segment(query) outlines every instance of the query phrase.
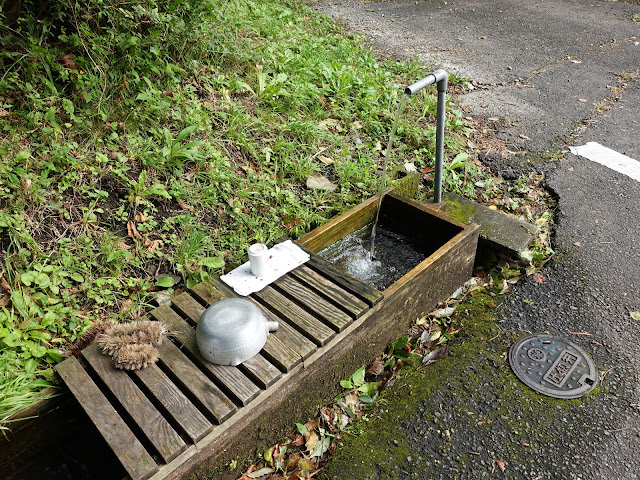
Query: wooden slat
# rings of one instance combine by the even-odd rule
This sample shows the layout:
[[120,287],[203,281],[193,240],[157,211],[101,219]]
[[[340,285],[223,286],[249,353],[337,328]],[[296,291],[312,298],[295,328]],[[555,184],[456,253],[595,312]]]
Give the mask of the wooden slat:
[[[207,305],[211,305],[216,302],[223,299],[231,297],[227,293],[216,288],[216,282],[212,281],[207,282],[202,282],[193,287],[191,291],[197,297],[204,303]],[[233,294],[232,297],[237,295]]]
[[287,320],[291,325],[319,346],[325,345],[335,334],[335,332],[296,304],[268,285],[262,290],[254,294],[271,308],[277,311],[280,317]]
[[56,366],[56,370],[111,448],[127,472],[133,480],[143,480],[152,476],[158,469],[156,463],[107,399],[75,358],[71,357]]
[[138,378],[155,398],[157,402],[163,406],[171,417],[194,443],[200,440],[213,430],[214,426],[193,404],[167,376],[155,365],[152,365],[147,368],[134,371],[131,373]]
[[365,284],[354,276],[344,271],[327,260],[302,247],[310,255],[310,259],[306,264],[357,296],[373,307],[384,298],[383,293],[370,286]]
[[267,320],[278,322],[280,326],[277,332],[271,333],[291,349],[299,354],[303,360],[309,357],[317,348],[315,344],[310,340],[290,326],[276,315],[268,310],[256,300],[253,296],[247,297],[240,297],[229,287],[217,278],[209,279],[209,285],[205,284],[198,292],[205,293],[211,298],[217,298],[219,294],[229,298],[245,298],[257,305],[261,310]]
[[188,293],[185,292],[172,299],[172,307],[177,310],[185,317],[191,319],[194,323],[198,323],[205,310],[203,306]]
[[243,362],[239,366],[241,370],[242,370],[258,384],[261,388],[266,389],[278,380],[282,375],[278,368],[272,364],[260,354],[258,354],[253,357]]
[[312,310],[316,316],[324,320],[325,324],[337,331],[342,331],[345,327],[351,323],[353,319],[347,314],[302,284],[287,275],[285,275],[273,283],[297,302],[308,310]]
[[302,361],[301,355],[284,343],[273,332],[267,336],[267,340],[263,348],[262,353],[266,358],[284,372],[288,372]]
[[302,264],[301,266],[289,273],[327,297],[335,303],[346,309],[356,319],[360,317],[363,313],[369,309],[369,306],[354,295],[343,289],[318,273]]
[[164,305],[153,310],[150,314],[158,320],[163,322],[169,328],[170,334],[176,338],[184,347],[197,364],[211,374],[217,381],[227,394],[231,395],[242,406],[246,405],[259,394],[260,389],[237,368],[232,366],[224,366],[212,364],[202,357],[199,351],[196,340],[195,332],[190,325],[169,307]]
[[170,341],[165,341],[159,346],[160,356],[160,360],[180,383],[192,393],[193,398],[197,400],[218,423],[222,423],[232,415],[236,410],[236,408],[232,401],[228,399],[212,381],[208,378]]
[[98,346],[94,344],[83,350],[82,354],[115,397],[139,427],[166,463],[170,462],[180,453],[186,449],[186,444],[179,435],[139,388],[126,372],[115,368],[110,358],[100,352]]

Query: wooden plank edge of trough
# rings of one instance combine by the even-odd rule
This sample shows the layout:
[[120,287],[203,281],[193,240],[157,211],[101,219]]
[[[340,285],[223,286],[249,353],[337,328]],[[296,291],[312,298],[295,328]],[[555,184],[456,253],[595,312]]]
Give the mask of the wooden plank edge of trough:
[[[425,294],[424,278],[414,277],[406,281],[402,291],[394,290],[385,295],[385,301],[378,304],[298,365],[258,396],[250,408],[243,408],[199,442],[196,451],[186,451],[153,475],[152,480],[191,478],[210,478],[211,472],[215,470],[215,478],[234,479],[238,476],[223,465],[228,462],[260,446],[268,447],[291,428],[295,420],[312,416],[319,405],[332,399],[339,391],[339,380],[346,378],[358,368],[370,361],[390,343],[406,332],[414,319],[428,312],[440,302],[445,300],[471,276],[479,229],[472,227],[455,236],[456,241],[448,244],[449,250],[436,256],[429,265],[443,277],[429,284]],[[429,295],[429,302],[423,302],[423,294]]]

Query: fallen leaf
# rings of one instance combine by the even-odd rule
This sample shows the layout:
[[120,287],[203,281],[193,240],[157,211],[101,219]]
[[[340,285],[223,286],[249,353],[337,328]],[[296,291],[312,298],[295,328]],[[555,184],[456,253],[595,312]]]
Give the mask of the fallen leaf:
[[447,351],[447,347],[441,347],[437,349],[430,352],[423,357],[422,361],[422,365],[428,365],[446,356]]
[[496,464],[500,469],[503,473],[505,470],[505,462],[501,460],[496,460]]
[[146,221],[150,218],[142,213],[137,213],[134,218],[136,221],[141,223]]
[[269,467],[264,467],[254,472],[248,474],[247,477],[254,479],[271,473],[275,470]]
[[122,313],[126,313],[130,311],[132,307],[133,303],[134,302],[130,299],[126,299],[121,303],[120,310]]
[[6,292],[11,292],[11,287],[2,274],[0,274],[0,288]]
[[292,219],[284,223],[285,228],[289,229],[290,230],[297,226],[301,221],[300,217],[295,219]]
[[149,253],[153,253],[157,250],[162,250],[163,246],[163,244],[162,240],[157,239],[152,241],[149,243],[147,250]]
[[366,373],[370,375],[376,376],[383,372],[384,370],[384,363],[380,357],[379,357],[375,359],[367,366]]
[[579,248],[583,246],[582,245],[580,242],[574,242],[573,246],[574,244],[574,246]]
[[327,178],[318,173],[314,173],[307,178],[306,183],[307,188],[314,189],[332,191],[336,189],[337,185],[333,183]]
[[541,284],[539,283],[545,283],[547,279],[546,278],[542,273],[538,272],[533,275],[533,281],[534,279],[535,283]]
[[69,54],[64,54],[66,55],[57,56],[56,61],[65,68],[72,70],[80,71],[79,67],[75,64],[75,60],[73,55]]
[[570,62],[576,64],[581,64],[582,62],[582,61],[574,59],[571,59]]
[[181,201],[176,202],[178,203],[179,207],[183,209],[183,210],[192,211],[195,209],[191,206]]
[[321,162],[327,165],[329,165],[334,164],[334,160],[328,157],[323,155],[319,155],[318,158]]
[[30,178],[25,177],[21,178],[20,183],[21,190],[23,194],[27,194],[29,191],[32,181]]
[[435,167],[427,167],[420,170],[420,172],[424,174],[427,174],[435,171]]
[[293,439],[292,444],[295,446],[301,446],[305,444],[305,442],[304,438],[302,434],[296,434],[294,438]]
[[337,119],[329,118],[320,122],[319,123],[319,127],[327,130],[330,128],[328,127],[333,127],[337,126],[339,122]]
[[141,239],[142,237],[138,231],[137,230],[133,221],[129,220],[127,223],[127,226],[128,236],[134,239]]
[[303,425],[308,429],[306,430],[310,431],[314,430],[318,427],[319,423],[319,418],[315,418],[311,420],[310,420]]
[[635,320],[638,321],[640,321],[640,311],[632,311],[634,312],[630,312],[631,317]]
[[578,101],[581,102],[587,102],[587,100],[583,98],[578,98]]
[[437,318],[443,318],[450,317],[455,311],[455,307],[447,307],[445,308],[439,309],[433,312],[434,317]]
[[0,295],[0,309],[1,307],[5,307],[8,305],[10,296],[6,295],[2,295],[1,297]]
[[310,431],[304,434],[305,442],[305,446],[308,452],[314,449],[319,440],[319,437],[317,433],[313,431]]
[[355,129],[362,129],[363,125],[361,121],[355,121],[350,125]]

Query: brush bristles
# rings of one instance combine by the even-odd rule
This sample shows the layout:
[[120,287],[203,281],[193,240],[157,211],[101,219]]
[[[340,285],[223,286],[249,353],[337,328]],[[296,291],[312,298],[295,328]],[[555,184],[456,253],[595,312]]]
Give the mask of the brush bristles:
[[104,332],[97,336],[96,341],[103,353],[112,357],[116,368],[131,370],[145,368],[158,360],[158,353],[156,346],[160,345],[164,336],[167,332],[167,327],[161,322],[144,320],[131,322],[126,324],[117,324],[109,326]]
[[139,344],[150,344],[154,346],[160,345],[167,330],[163,323],[154,321],[137,321],[126,324],[117,324],[113,325],[97,337],[96,341],[106,355],[113,355],[121,348],[126,345]]
[[144,368],[156,363],[159,357],[157,348],[150,344],[129,344],[121,347],[114,356],[114,364],[116,368],[128,370],[136,370]]

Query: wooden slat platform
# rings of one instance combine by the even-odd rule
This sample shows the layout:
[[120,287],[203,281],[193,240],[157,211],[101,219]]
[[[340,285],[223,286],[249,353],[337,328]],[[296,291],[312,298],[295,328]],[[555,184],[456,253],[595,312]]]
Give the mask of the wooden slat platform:
[[259,399],[268,398],[267,388],[278,385],[299,370],[305,360],[321,351],[330,341],[383,298],[382,293],[333,268],[331,264],[311,253],[312,259],[261,291],[246,298],[258,305],[268,320],[277,320],[281,328],[269,335],[262,352],[236,367],[213,365],[200,356],[195,339],[195,327],[206,307],[222,299],[236,296],[232,290],[217,279],[197,285],[190,291],[176,296],[170,306],[164,305],[152,311],[149,317],[167,324],[171,336],[159,346],[160,358],[157,364],[146,369],[132,372],[114,369],[109,358],[101,354],[96,345],[84,350],[81,361],[70,357],[55,368],[117,456],[132,479],[163,478],[171,475],[180,465],[180,461],[210,442],[217,430],[243,413],[245,408],[259,408]]

